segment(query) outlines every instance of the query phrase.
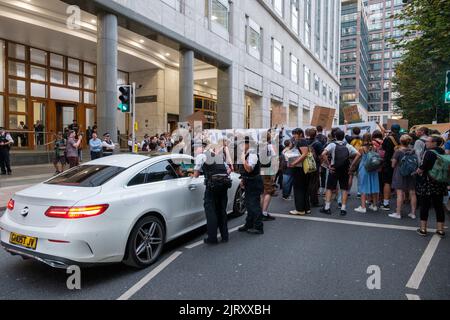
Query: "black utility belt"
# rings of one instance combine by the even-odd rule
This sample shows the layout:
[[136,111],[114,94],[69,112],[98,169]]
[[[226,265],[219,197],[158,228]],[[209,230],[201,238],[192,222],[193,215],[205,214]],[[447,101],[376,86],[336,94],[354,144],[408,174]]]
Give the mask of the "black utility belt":
[[261,177],[260,173],[259,175],[253,176],[249,177],[251,176],[241,176],[241,179],[245,181],[248,180],[246,181],[251,181],[256,180],[261,178]]

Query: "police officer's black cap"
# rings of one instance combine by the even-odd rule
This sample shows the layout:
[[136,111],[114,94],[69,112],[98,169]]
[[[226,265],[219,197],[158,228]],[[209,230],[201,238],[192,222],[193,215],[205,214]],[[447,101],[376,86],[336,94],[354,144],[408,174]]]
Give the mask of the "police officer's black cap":
[[292,133],[293,134],[300,134],[301,133],[301,129],[299,128],[297,128],[293,130]]

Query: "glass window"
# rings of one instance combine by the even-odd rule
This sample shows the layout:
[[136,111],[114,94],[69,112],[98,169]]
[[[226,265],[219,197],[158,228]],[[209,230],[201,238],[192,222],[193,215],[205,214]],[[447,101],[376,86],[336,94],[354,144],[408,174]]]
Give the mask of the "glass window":
[[75,87],[79,88],[80,86],[80,76],[76,74],[69,73],[68,76],[68,86]]
[[304,89],[308,91],[310,91],[310,70],[305,64],[304,69]]
[[43,124],[45,125],[45,104],[40,102],[33,102],[33,108],[34,120],[35,122],[39,120]]
[[90,92],[84,92],[84,103],[89,104],[93,104],[97,103],[95,101],[95,94]]
[[276,11],[279,15],[283,17],[284,16],[283,13],[283,0],[272,0],[274,9],[275,9],[275,13]]
[[259,60],[261,59],[261,50],[262,44],[261,29],[259,25],[249,18],[248,20],[248,24],[247,28],[248,32],[247,38],[248,44],[248,51],[250,55],[251,55]]
[[21,98],[11,97],[9,99],[9,111],[12,112],[19,112],[26,113],[27,111],[25,98]]
[[20,60],[24,60],[26,59],[25,50],[25,46],[23,45],[16,44],[9,42],[8,45],[8,55],[10,58],[14,58]]
[[32,82],[31,85],[31,96],[34,97],[47,98],[47,86],[43,84],[35,83]]
[[95,65],[87,62],[84,62],[84,74],[86,75],[95,76],[96,74],[96,69]]
[[18,77],[25,78],[26,76],[26,70],[25,65],[26,64],[13,61],[9,61],[8,66],[8,71],[9,75]]
[[60,69],[64,69],[64,58],[63,56],[52,53],[51,52],[50,59],[50,66],[56,68]]
[[95,79],[93,78],[88,77],[84,77],[84,89],[91,90],[95,90]]
[[69,101],[80,102],[80,91],[78,90],[64,88],[51,86],[50,91],[50,99]]
[[101,186],[119,174],[126,170],[126,168],[110,166],[100,165],[84,165],[82,166],[76,167],[44,183],[46,184],[67,186],[88,187],[96,187]]
[[322,95],[324,100],[326,99],[327,95],[327,87],[325,83],[323,81],[322,90]]
[[299,31],[299,14],[298,3],[297,1],[293,1],[291,4],[291,27],[294,32],[294,33],[298,35]]
[[43,65],[47,65],[47,52],[33,48],[30,48],[30,61],[33,63],[35,63]]
[[298,83],[298,69],[299,61],[295,56],[291,54],[291,79],[293,82]]
[[34,66],[32,65],[30,68],[30,73],[31,71],[30,77],[32,80],[43,81],[47,81],[47,69],[42,67]]
[[311,39],[311,0],[305,0],[305,19],[304,17],[305,23],[305,44],[308,48],[310,47]]
[[91,108],[86,108],[86,126],[93,128],[92,127],[94,126],[95,122],[95,109]]
[[4,127],[6,125],[4,124],[5,110],[4,98],[1,94],[0,96],[0,127]]
[[50,82],[52,83],[59,84],[63,85],[64,83],[64,74],[62,71],[52,70],[50,72]]
[[277,40],[273,39],[273,49],[272,47],[273,53],[273,66],[274,70],[280,73],[282,73],[283,65],[283,48],[282,46]]
[[9,79],[9,93],[21,95],[26,95],[26,88],[25,81],[12,79]]
[[212,0],[211,20],[219,24],[228,30],[229,17],[228,8],[225,4],[218,0]]
[[27,117],[26,115],[22,115],[10,114],[9,117],[9,129],[13,130],[17,130],[20,129],[19,126],[21,122],[27,123]]
[[162,161],[149,167],[142,171],[137,175],[129,182],[128,186],[132,186],[151,183],[158,182],[162,181],[169,176],[176,175],[171,165],[168,161]]
[[[315,52],[317,56],[320,56],[320,38],[321,18],[321,10],[322,2],[321,0],[317,0],[316,4],[315,13],[316,18],[315,23]],[[345,36],[344,32],[341,36]]]
[[319,78],[315,73],[314,78],[314,90],[316,95],[319,95],[320,86],[320,82]]
[[68,70],[76,73],[80,73],[80,61],[75,59],[69,58],[68,59]]

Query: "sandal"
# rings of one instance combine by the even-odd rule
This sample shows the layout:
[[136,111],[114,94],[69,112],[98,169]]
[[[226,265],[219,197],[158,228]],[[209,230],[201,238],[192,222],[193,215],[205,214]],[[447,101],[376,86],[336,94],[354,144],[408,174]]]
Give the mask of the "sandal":
[[436,233],[439,237],[444,238],[445,236],[445,232],[443,231],[440,230],[436,231]]
[[427,232],[426,230],[418,229],[417,228],[417,233],[422,236],[425,237],[427,236]]

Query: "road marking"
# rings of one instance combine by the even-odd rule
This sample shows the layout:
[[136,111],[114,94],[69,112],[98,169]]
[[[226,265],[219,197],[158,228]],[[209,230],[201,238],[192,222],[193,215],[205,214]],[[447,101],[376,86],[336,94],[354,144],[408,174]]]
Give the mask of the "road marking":
[[417,295],[410,294],[406,294],[407,299],[410,300],[421,300],[419,296]]
[[[371,223],[355,221],[345,220],[341,220],[325,218],[298,216],[279,214],[272,213],[273,216],[280,218],[292,219],[312,221],[321,222],[333,223],[340,224],[353,225],[369,227],[389,229],[399,230],[416,231],[418,227],[412,227],[395,225],[385,224]],[[430,232],[436,232],[436,229],[429,229]]]
[[437,248],[441,238],[435,234],[430,241],[421,258],[406,286],[408,288],[414,289],[418,289],[425,274],[433,256]]
[[[196,242],[189,245],[185,246],[186,249],[192,249],[201,245],[205,243],[204,242],[203,240]],[[238,226],[234,228],[229,230],[229,233],[232,233],[238,230],[241,226]]]
[[171,263],[176,259],[182,254],[182,252],[178,251],[174,253],[160,264],[147,275],[132,287],[120,297],[116,300],[128,300],[146,285],[156,276],[161,272]]
[[52,177],[52,173],[47,173],[49,174],[45,174],[26,176],[22,177],[6,178],[3,180],[5,183],[25,180],[31,180],[36,179],[47,178],[47,179]]

